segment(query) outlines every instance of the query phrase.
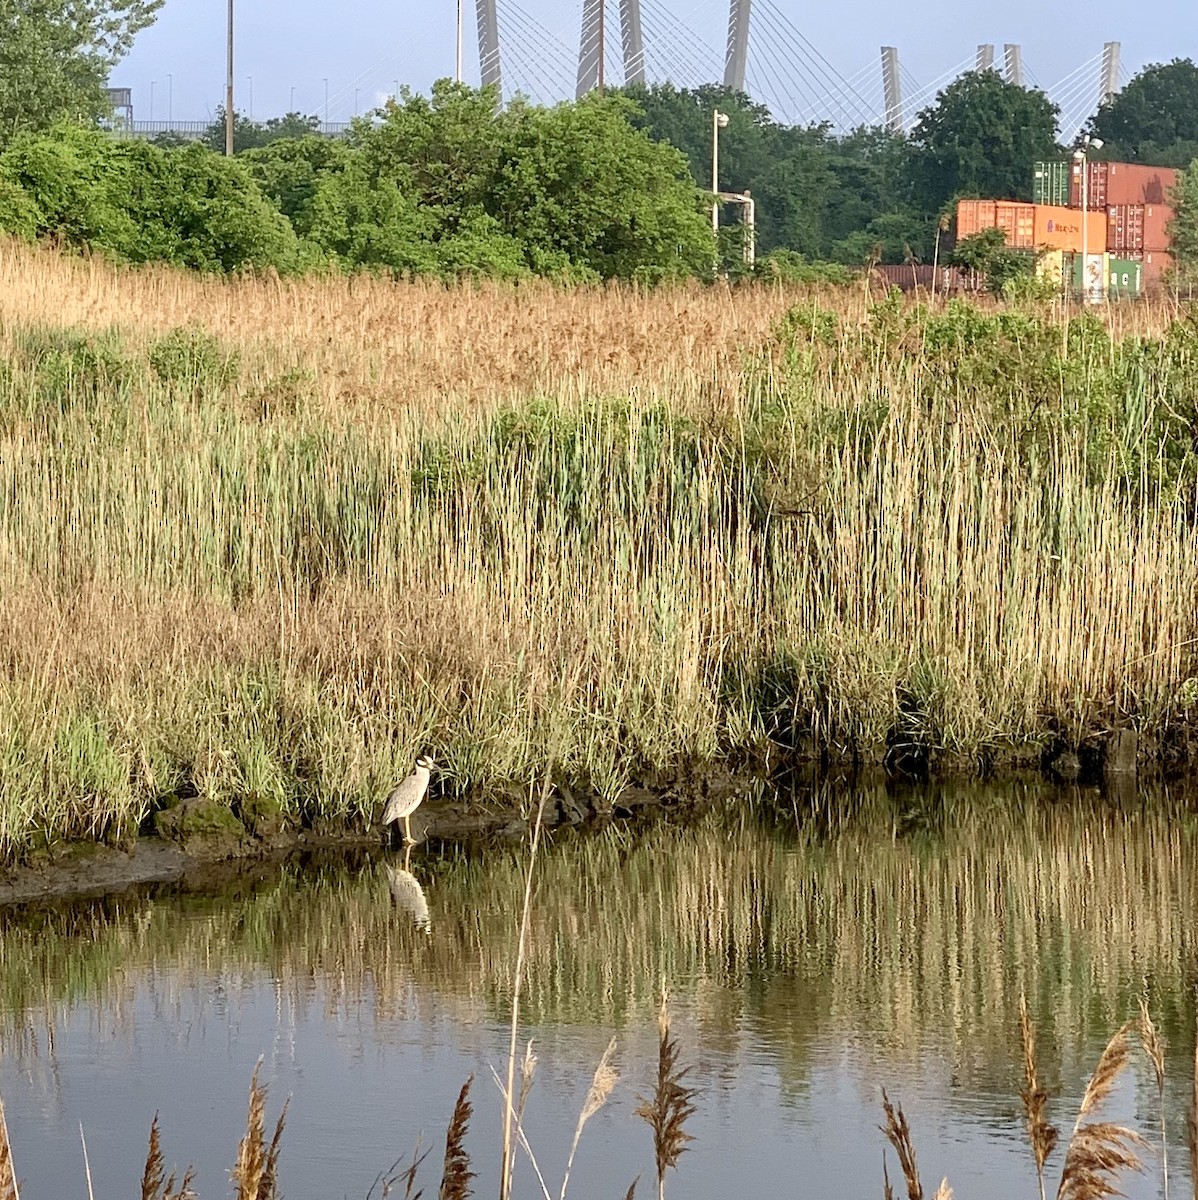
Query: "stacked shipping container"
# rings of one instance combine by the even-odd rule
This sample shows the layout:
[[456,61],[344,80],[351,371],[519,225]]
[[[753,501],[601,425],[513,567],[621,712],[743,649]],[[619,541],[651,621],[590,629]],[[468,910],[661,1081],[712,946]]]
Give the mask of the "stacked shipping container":
[[[1056,249],[1079,252],[1083,248],[1082,213],[1066,207],[1006,201],[964,200],[957,204],[957,237],[964,238],[991,228],[1003,229],[1008,246],[1023,249]],[[1105,244],[1107,233],[1107,219],[1104,211],[1086,213],[1087,228],[1085,240],[1089,249],[1100,250]]]
[[[1102,242],[1108,252],[1120,261],[1138,263],[1144,287],[1157,286],[1172,265],[1168,227],[1175,214],[1168,202],[1177,181],[1175,169],[1138,164],[1090,161],[1086,166],[1086,208],[1104,213],[1106,224]],[[1035,163],[1032,175],[1033,198],[1042,202],[1060,198],[1064,179],[1068,180],[1068,206],[1079,210],[1082,203],[1082,164],[1068,160]]]

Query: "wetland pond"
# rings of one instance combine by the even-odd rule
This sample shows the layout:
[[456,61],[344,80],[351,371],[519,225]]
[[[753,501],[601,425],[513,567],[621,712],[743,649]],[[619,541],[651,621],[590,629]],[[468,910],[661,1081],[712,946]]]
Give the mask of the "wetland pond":
[[[1180,1196],[1188,1186],[1184,1130],[1194,1051],[1198,826],[1182,795],[1148,791],[1119,800],[1024,786],[892,792],[881,785],[706,812],[689,821],[553,835],[537,864],[521,1028],[539,1060],[524,1127],[554,1197],[596,1062],[614,1034],[620,1083],[583,1133],[568,1194],[596,1198],[655,1192],[651,1131],[633,1112],[655,1081],[658,1001],[665,982],[689,1083],[699,1089],[689,1144],[665,1194],[696,1199],[752,1195],[865,1198],[882,1195],[881,1089],[905,1108],[927,1194],[946,1176],[960,1200],[998,1200],[1039,1194],[1022,1124],[1018,997],[1028,995],[1054,1118],[1068,1136],[1086,1080],[1108,1038],[1146,996],[1166,1041],[1170,1187]],[[1,912],[0,1084],[23,1200],[87,1196],[79,1125],[83,1125],[96,1197],[139,1196],[149,1126],[158,1112],[167,1166],[194,1164],[202,1200],[227,1196],[253,1068],[261,1058],[269,1134],[283,1100],[291,1096],[279,1167],[286,1200],[365,1197],[380,1174],[421,1142],[431,1150],[418,1184],[435,1195],[449,1116],[463,1082],[472,1074],[475,1112],[467,1138],[476,1196],[497,1196],[501,1107],[491,1068],[503,1073],[526,853],[510,846],[473,851],[416,849],[405,873],[402,856],[344,855],[252,873],[212,895],[162,885],[97,899]],[[1154,1077],[1138,1056],[1106,1111],[1148,1137],[1145,1174],[1120,1179],[1134,1200],[1160,1194],[1159,1118]],[[524,1155],[516,1163],[515,1196],[543,1194]],[[901,1172],[889,1151],[890,1179],[901,1189]],[[1054,1192],[1061,1150],[1047,1172]]]

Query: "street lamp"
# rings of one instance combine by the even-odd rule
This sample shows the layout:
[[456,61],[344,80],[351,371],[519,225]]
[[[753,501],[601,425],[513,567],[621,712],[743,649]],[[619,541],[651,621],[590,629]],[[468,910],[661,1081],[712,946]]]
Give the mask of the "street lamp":
[[149,106],[149,117],[152,123],[153,119],[154,96],[156,81],[151,80],[149,93],[150,97]]
[[166,78],[168,86],[168,124],[173,123],[173,74],[167,73]]
[[713,194],[712,223],[713,234],[718,235],[719,220],[719,130],[728,126],[729,118],[727,114],[721,112],[717,109],[713,109],[712,136],[712,190]]
[[248,85],[248,117],[251,122],[253,119],[253,75],[247,75]]
[[1101,150],[1104,144],[1102,139],[1085,134],[1082,140],[1082,145],[1073,152],[1073,159],[1080,169],[1081,177],[1082,246],[1082,265],[1081,278],[1083,303],[1092,302],[1088,281],[1088,155],[1091,150],[1096,151]]
[[327,77],[323,78],[324,90],[324,125],[328,126],[329,96],[329,82]]

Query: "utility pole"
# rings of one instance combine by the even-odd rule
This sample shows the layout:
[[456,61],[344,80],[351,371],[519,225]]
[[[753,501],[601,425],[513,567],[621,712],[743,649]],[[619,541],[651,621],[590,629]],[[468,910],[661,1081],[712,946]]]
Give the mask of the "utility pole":
[[225,115],[225,155],[232,158],[234,151],[234,0],[228,0],[227,43],[227,69]]

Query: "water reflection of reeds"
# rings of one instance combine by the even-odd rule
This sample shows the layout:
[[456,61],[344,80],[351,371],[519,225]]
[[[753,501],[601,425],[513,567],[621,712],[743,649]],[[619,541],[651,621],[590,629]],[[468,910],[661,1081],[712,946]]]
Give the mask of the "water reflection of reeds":
[[[795,822],[770,813],[710,814],[690,826],[560,837],[541,860],[530,931],[524,1007],[527,1022],[649,1027],[663,979],[687,997],[704,1045],[734,1054],[752,1043],[769,1045],[791,1082],[803,1078],[815,1042],[839,1035],[864,1040],[882,1070],[912,1068],[929,1037],[945,1044],[976,1087],[1013,1094],[1019,995],[1025,991],[1041,1032],[1043,1062],[1050,1078],[1077,1077],[1091,1065],[1088,1056],[1133,1010],[1144,991],[1176,1052],[1192,1044],[1194,932],[1198,879],[1184,869],[1198,837],[1195,817],[1163,796],[1128,808],[1096,803],[1072,805],[978,789],[956,799],[896,800],[880,790],[857,796],[854,819]],[[280,1009],[344,1011],[365,997],[377,1023],[435,1003],[465,1019],[502,1019],[511,985],[525,859],[517,850],[495,849],[476,856],[413,859],[410,870],[423,889],[432,931],[392,900],[386,861],[288,868],[267,882],[214,897],[151,893],[8,914],[3,923],[1,1049],[8,1054],[52,1052],[52,1029],[65,1009],[87,1004],[105,1025],[122,1026],[136,990],[177,1018],[195,987],[277,987]]]

